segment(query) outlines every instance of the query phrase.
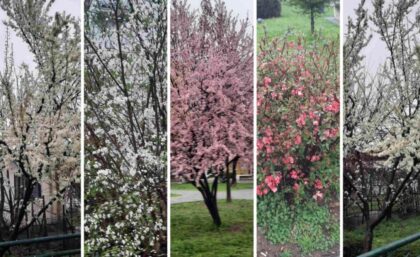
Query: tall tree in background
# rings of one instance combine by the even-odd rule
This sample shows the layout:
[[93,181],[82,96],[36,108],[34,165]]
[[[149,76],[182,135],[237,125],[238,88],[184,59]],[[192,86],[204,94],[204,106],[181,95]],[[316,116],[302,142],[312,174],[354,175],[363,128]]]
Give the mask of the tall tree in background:
[[[415,43],[418,39],[420,28],[418,9],[418,1],[414,0],[391,1],[388,5],[382,0],[374,0],[372,13],[370,18],[362,0],[356,12],[356,20],[349,19],[344,51],[345,120],[344,129],[344,180],[346,204],[357,206],[360,210],[365,221],[365,234],[363,248],[365,252],[371,250],[375,228],[392,213],[392,209],[402,198],[409,188],[415,184],[420,174],[420,136],[419,132],[420,122],[420,72],[418,60],[415,51]],[[387,58],[375,75],[371,78],[365,66],[363,49],[367,46],[371,37],[368,33],[370,22],[384,44],[387,52]],[[372,215],[372,202],[377,203],[378,207],[378,215]]]
[[257,3],[257,18],[268,19],[266,18],[280,17],[281,15],[281,0],[258,0]]
[[[172,4],[171,17],[171,162],[172,174],[192,183],[201,193],[215,224],[221,224],[217,206],[217,189],[219,176],[225,173],[229,166],[241,159],[250,166],[252,162],[252,132],[253,124],[252,120],[253,78],[253,44],[252,29],[248,20],[238,20],[227,10],[223,1],[202,0],[200,12],[194,12],[186,2],[174,0]],[[213,183],[210,187],[209,176],[214,177]]]
[[304,14],[309,14],[310,16],[310,21],[311,33],[313,34],[315,31],[315,16],[323,12],[324,12],[324,7],[332,1],[330,0],[287,0],[291,3],[289,4],[296,6],[301,9]]
[[166,75],[166,48],[167,12],[166,1],[142,0],[123,0],[103,1],[97,0],[91,2],[86,10],[85,53],[86,143],[86,160],[85,219],[86,243],[89,255],[120,256],[166,256],[166,221],[167,217],[166,168]]
[[[79,106],[80,86],[80,31],[77,19],[65,13],[56,13],[52,17],[51,12],[52,1],[32,1],[18,0],[14,1],[0,0],[0,6],[7,14],[5,25],[14,30],[27,46],[33,56],[34,68],[30,68],[24,64],[18,66],[14,64],[12,47],[7,36],[4,58],[3,69],[0,73],[0,210],[0,241],[16,240],[20,234],[36,223],[53,204],[62,200],[63,195],[79,180],[80,124]],[[44,203],[36,202],[41,206],[37,213],[31,215],[30,204],[37,200],[32,197],[36,184],[44,182],[54,186],[51,199]],[[13,175],[22,179],[23,185],[18,189],[10,182]],[[1,248],[0,257],[9,249]],[[24,222],[25,216],[30,218]],[[22,194],[16,195],[22,189]]]

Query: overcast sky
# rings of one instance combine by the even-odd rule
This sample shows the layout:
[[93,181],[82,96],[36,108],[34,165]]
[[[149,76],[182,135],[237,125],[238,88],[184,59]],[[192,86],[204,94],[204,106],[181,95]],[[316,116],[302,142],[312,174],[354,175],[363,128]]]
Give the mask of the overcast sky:
[[[385,44],[384,42],[380,40],[379,35],[375,31],[374,25],[370,21],[370,31],[373,37],[368,46],[364,49],[364,53],[366,56],[366,65],[371,74],[375,74],[381,63],[383,63],[388,55]],[[343,12],[344,18],[344,33],[348,32],[347,31],[347,25],[348,17],[355,18],[355,10],[358,6],[361,1],[359,0],[344,0]],[[372,0],[367,0],[365,4],[365,8],[367,8],[369,12],[369,16],[373,12]],[[416,9],[420,12],[420,3],[414,9],[410,18],[415,18]],[[390,3],[395,0],[385,0],[385,3]]]
[[[10,34],[10,38],[13,45],[15,61],[16,64],[26,63],[33,67],[32,55],[29,51],[27,46],[20,38],[15,35],[14,31],[9,30]],[[64,11],[77,17],[80,17],[81,8],[80,5],[80,0],[56,0],[51,9],[51,13],[53,14],[58,11]],[[0,21],[1,19],[0,28],[0,69],[3,69],[4,65],[4,39],[6,36],[6,28],[3,22],[7,17],[4,11],[0,8]]]
[[[254,19],[254,1],[256,0],[224,0],[225,3],[228,10],[232,10],[234,15],[238,15],[238,17],[242,19],[247,17],[248,16],[253,23]],[[196,9],[200,7],[201,0],[189,0],[189,4],[190,3],[192,8]]]

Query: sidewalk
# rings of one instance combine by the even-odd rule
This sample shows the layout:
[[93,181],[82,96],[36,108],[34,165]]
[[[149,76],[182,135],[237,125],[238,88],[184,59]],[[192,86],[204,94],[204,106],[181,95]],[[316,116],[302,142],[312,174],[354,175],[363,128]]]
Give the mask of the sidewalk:
[[[203,198],[201,194],[198,190],[171,190],[171,195],[175,195],[176,196],[171,196],[171,204],[181,203],[188,202],[203,201]],[[253,195],[254,193],[252,189],[244,189],[242,190],[233,190],[232,193],[232,198],[233,200],[238,199],[251,200],[255,199]],[[217,198],[220,199],[226,199],[226,193],[225,191],[223,192],[218,192],[217,194]]]

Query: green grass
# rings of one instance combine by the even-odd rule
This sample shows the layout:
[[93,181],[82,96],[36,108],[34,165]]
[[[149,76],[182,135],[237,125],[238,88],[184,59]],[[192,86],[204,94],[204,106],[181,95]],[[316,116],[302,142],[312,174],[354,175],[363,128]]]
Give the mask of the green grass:
[[288,205],[282,194],[272,194],[258,200],[258,226],[263,229],[266,238],[273,244],[294,244],[299,247],[301,256],[305,256],[316,251],[327,251],[339,243],[340,235],[340,229],[338,220],[331,214],[328,206],[320,206],[313,201],[306,202],[293,206]]
[[[190,183],[171,183],[171,190],[198,190]],[[251,189],[253,189],[253,184],[252,182],[246,183],[237,183],[236,185],[232,186],[232,190]],[[218,191],[221,192],[225,192],[226,190],[226,184],[224,183],[219,183],[218,187]]]
[[214,225],[206,207],[203,202],[198,202],[171,205],[171,256],[176,257],[186,257],[190,256],[199,257],[215,256],[222,257],[247,257],[253,255],[253,201],[243,200],[235,200],[231,203],[227,203],[221,200],[218,204],[222,222],[222,225],[218,228]]
[[[298,8],[291,6],[286,3],[282,3],[282,16],[277,18],[267,19],[257,25],[257,37],[258,41],[264,37],[266,29],[268,38],[270,39],[282,37],[291,30],[291,33],[288,37],[289,40],[295,40],[299,35],[309,42],[313,42],[314,38],[310,31],[310,16],[302,14],[302,12]],[[327,17],[333,17],[333,9],[329,7],[325,9],[325,13],[316,17],[315,22],[315,29],[318,34],[327,39],[339,39],[339,26],[325,19]]]
[[[383,246],[392,242],[403,238],[419,232],[420,216],[415,216],[410,218],[402,220],[402,219],[395,218],[391,220],[382,222],[374,231],[373,249]],[[353,230],[344,230],[344,245],[345,247],[354,249],[361,246],[363,241],[364,233],[364,228],[365,227],[361,226]],[[407,256],[407,253],[416,254],[420,253],[420,240],[401,248],[391,256],[398,257]],[[408,255],[411,256],[417,256],[415,255]]]

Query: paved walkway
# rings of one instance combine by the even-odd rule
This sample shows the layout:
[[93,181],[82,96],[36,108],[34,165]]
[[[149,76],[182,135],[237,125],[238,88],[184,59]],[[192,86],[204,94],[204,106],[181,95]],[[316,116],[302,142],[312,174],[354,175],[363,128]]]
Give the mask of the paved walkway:
[[[188,202],[203,201],[203,198],[201,194],[198,190],[171,190],[171,195],[175,195],[176,196],[171,197],[171,204],[181,203]],[[254,198],[252,189],[245,189],[241,190],[233,190],[232,193],[232,199],[238,199],[253,200]],[[226,192],[224,191],[219,191],[217,194],[218,199],[226,199]]]
[[340,21],[335,17],[326,17],[325,19],[334,24],[338,26],[340,25]]

